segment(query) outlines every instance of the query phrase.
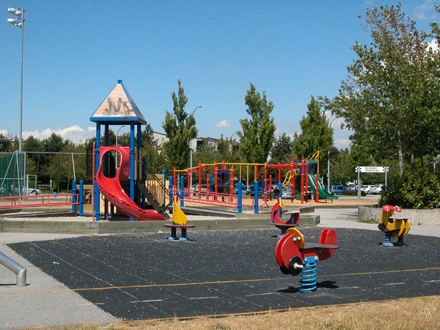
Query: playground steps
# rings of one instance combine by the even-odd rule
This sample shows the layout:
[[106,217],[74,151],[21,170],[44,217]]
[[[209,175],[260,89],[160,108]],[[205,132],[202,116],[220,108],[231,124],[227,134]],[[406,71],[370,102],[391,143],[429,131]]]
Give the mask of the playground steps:
[[171,220],[170,216],[166,211],[159,203],[154,196],[143,183],[139,180],[138,181],[138,188],[142,193],[148,201],[158,213],[162,215],[166,220]]

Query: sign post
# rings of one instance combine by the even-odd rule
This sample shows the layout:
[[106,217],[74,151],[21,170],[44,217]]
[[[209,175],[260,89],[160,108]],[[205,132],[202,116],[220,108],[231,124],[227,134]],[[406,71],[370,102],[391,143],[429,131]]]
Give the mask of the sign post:
[[387,174],[389,170],[389,166],[357,166],[355,170],[358,174],[358,200],[360,199],[361,192],[360,177],[360,173],[385,173],[385,190],[387,187]]

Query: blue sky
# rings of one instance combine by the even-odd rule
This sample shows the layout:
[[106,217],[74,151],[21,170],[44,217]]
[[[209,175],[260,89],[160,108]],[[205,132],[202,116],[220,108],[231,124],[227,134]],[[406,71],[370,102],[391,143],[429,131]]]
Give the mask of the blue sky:
[[[250,1],[178,0],[88,1],[78,0],[30,1],[0,0],[0,42],[1,46],[0,95],[0,133],[19,134],[21,30],[6,22],[13,16],[6,11],[8,7],[25,8],[24,56],[23,139],[31,134],[44,139],[54,131],[76,142],[94,136],[94,125],[89,119],[120,78],[145,118],[157,132],[163,132],[162,125],[166,110],[172,111],[171,93],[178,90],[177,80],[181,79],[188,101],[186,109],[190,113],[199,105],[203,105],[195,113],[199,137],[230,137],[240,128],[239,119],[247,117],[244,97],[252,82],[260,94],[264,91],[275,106],[272,113],[277,127],[277,134],[301,132],[299,122],[306,114],[311,95],[335,96],[355,56],[351,48],[356,42],[367,43],[371,40],[362,27],[363,20],[358,18],[359,14],[364,15],[367,7],[395,4],[398,1]],[[408,1],[402,0],[403,10],[416,21],[419,30],[429,31],[429,23],[437,19],[432,0]],[[349,147],[348,138],[350,132],[339,130],[340,119],[331,124],[335,131],[335,147]]]

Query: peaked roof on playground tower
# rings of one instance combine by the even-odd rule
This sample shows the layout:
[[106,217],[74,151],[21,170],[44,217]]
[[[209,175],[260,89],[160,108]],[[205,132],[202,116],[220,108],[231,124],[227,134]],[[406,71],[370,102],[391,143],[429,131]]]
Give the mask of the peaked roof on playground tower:
[[133,122],[137,124],[146,124],[146,121],[135,103],[126,89],[122,84],[122,80],[118,80],[117,84],[90,118],[91,122],[98,122],[106,124],[123,125]]

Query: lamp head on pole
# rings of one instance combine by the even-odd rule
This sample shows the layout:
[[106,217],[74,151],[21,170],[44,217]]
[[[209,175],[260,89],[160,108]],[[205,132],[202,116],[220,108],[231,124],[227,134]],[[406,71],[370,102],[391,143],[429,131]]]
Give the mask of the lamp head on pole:
[[24,9],[20,8],[17,9],[13,8],[8,8],[8,12],[19,18],[14,19],[9,17],[8,22],[9,23],[20,28],[24,27],[23,26],[24,21],[23,17]]
[[193,116],[195,112],[198,108],[202,108],[202,105],[198,105],[193,111],[192,114]]
[[[8,12],[14,15],[18,16],[20,16],[15,13],[19,12],[19,9],[12,8],[10,8],[12,7],[8,8]],[[21,12],[20,13],[21,15]]]

